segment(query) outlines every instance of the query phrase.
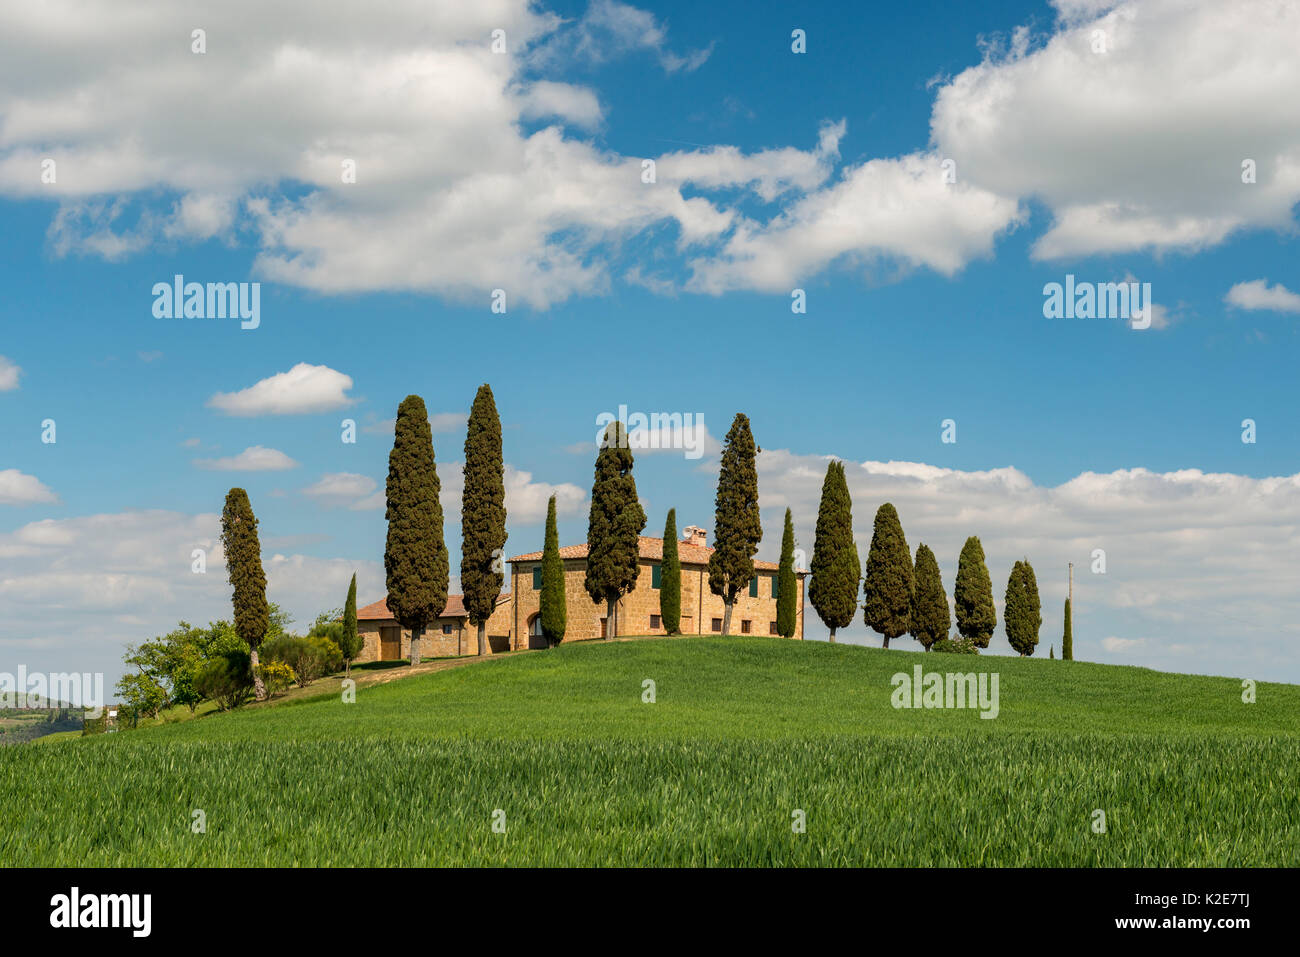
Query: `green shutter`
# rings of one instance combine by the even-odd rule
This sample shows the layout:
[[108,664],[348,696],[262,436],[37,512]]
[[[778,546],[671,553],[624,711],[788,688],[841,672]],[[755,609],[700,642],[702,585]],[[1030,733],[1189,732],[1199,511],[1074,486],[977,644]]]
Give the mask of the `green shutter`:
[[779,592],[778,584],[779,576],[775,575],[771,577],[771,597],[774,599],[778,598],[778,590]]
[[751,578],[749,585],[749,593],[750,597],[758,597],[758,579],[756,575],[755,577]]
[[534,566],[532,574],[533,576],[533,589],[540,591],[542,587],[542,567],[541,564]]
[[652,566],[652,587],[658,590],[661,586],[662,567],[659,563]]

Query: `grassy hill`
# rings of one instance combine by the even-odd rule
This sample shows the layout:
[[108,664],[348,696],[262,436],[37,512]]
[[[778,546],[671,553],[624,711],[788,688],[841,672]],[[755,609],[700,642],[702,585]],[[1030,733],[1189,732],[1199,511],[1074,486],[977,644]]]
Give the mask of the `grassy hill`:
[[[1290,865],[1300,857],[1300,686],[1261,684],[1257,704],[1242,704],[1240,681],[1077,662],[913,653],[760,638],[694,639],[585,643],[493,660],[360,689],[356,704],[314,698],[121,734],[0,750],[0,858],[13,865],[338,865],[547,864],[850,865]],[[975,710],[895,710],[890,677],[919,663],[928,671],[999,672],[1000,715],[987,721]],[[206,834],[190,831],[195,809],[206,814]],[[1106,812],[1106,834],[1092,831],[1094,809]],[[655,681],[656,703],[642,703],[644,680]],[[806,834],[791,831],[796,808],[806,814]],[[491,828],[496,811],[504,812],[505,834]]]

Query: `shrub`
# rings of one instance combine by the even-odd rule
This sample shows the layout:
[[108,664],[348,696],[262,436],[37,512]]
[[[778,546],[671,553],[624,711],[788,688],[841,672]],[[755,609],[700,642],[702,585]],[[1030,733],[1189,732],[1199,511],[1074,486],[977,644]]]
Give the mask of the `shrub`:
[[931,651],[958,654],[979,654],[979,648],[972,639],[957,635],[956,637],[940,639],[931,646]]
[[250,655],[247,651],[233,650],[204,662],[196,677],[194,686],[203,697],[215,701],[221,710],[229,710],[246,702],[254,689]]
[[259,664],[258,671],[269,696],[283,694],[296,679],[296,675],[290,666],[280,661],[269,661]]
[[340,670],[343,665],[342,653],[335,641],[322,632],[302,637],[286,634],[263,646],[263,654],[269,660],[281,662],[291,668],[300,687],[305,687],[322,676]]

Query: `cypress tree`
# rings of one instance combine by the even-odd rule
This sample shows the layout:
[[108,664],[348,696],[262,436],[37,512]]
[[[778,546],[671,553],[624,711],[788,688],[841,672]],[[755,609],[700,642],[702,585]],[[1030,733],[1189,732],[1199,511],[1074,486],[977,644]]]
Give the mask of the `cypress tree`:
[[891,503],[884,503],[878,510],[874,521],[873,532],[863,583],[864,598],[863,605],[865,624],[883,635],[883,647],[888,648],[890,640],[907,633],[911,626],[910,616],[915,587],[913,562],[896,509]]
[[222,515],[222,542],[229,581],[233,590],[234,630],[250,649],[250,662],[256,698],[264,701],[266,692],[258,670],[258,650],[269,625],[269,609],[266,597],[266,578],[260,555],[260,544],[257,530],[258,524],[246,491],[241,488],[233,488],[228,491]]
[[363,646],[363,640],[358,632],[356,601],[356,576],[354,572],[351,580],[344,609],[342,634],[338,643],[345,662],[345,674],[350,676],[350,663],[360,652]]
[[507,536],[501,426],[490,385],[484,384],[477,391],[468,420],[464,451],[462,510],[462,559],[460,580],[468,622],[477,628],[477,653],[481,656],[487,653],[486,629],[488,620],[495,610],[504,580],[502,556]]
[[670,509],[667,514],[664,532],[661,567],[660,602],[662,625],[668,635],[680,634],[681,600],[681,571],[678,542],[678,533],[675,509]]
[[639,537],[646,523],[646,516],[639,502],[633,475],[633,458],[623,423],[615,421],[606,428],[597,454],[589,515],[587,565],[584,586],[594,602],[606,601],[607,607],[607,637],[617,636],[617,601],[635,587],[638,575]]
[[439,499],[440,489],[426,406],[420,396],[410,395],[399,405],[386,487],[388,529],[385,550],[387,606],[394,618],[411,633],[410,659],[412,667],[419,663],[418,645],[425,627],[440,615],[446,605],[449,580],[449,561],[443,535],[443,515]]
[[1054,646],[1049,646],[1049,656],[1050,660],[1055,658],[1054,651]]
[[1032,655],[1038,642],[1038,633],[1042,623],[1040,599],[1034,572],[1028,560],[1015,562],[1008,581],[1004,606],[1004,625],[1009,643],[1021,656]]
[[736,597],[742,589],[747,588],[754,576],[753,558],[762,535],[758,497],[755,445],[747,416],[737,413],[724,441],[715,504],[715,541],[708,565],[710,590],[724,600],[723,634],[730,634],[730,625]]
[[991,581],[985,562],[985,556],[979,538],[972,535],[965,543],[961,551],[954,591],[954,599],[958,629],[962,636],[972,641],[976,647],[987,648],[996,625],[996,609],[993,601]]
[[810,564],[811,579],[808,588],[808,598],[830,632],[830,641],[834,643],[836,630],[850,624],[857,609],[857,598],[861,569],[852,530],[851,501],[842,461],[831,461],[828,465],[822,489],[815,534],[813,555]]
[[777,633],[783,637],[790,638],[795,635],[797,624],[797,610],[798,584],[794,566],[794,549],[795,543],[791,509],[786,508],[777,580]]
[[1067,597],[1064,607],[1064,620],[1063,649],[1062,660],[1073,660],[1072,649],[1072,613],[1071,600]]
[[558,645],[565,636],[567,625],[567,604],[563,561],[560,554],[556,515],[556,495],[549,498],[542,561],[542,587],[540,597],[540,613],[542,630],[549,648]]
[[928,651],[936,641],[946,638],[952,625],[947,597],[943,587],[939,566],[932,550],[924,544],[920,544],[917,549],[914,572],[915,588],[911,617],[911,634]]

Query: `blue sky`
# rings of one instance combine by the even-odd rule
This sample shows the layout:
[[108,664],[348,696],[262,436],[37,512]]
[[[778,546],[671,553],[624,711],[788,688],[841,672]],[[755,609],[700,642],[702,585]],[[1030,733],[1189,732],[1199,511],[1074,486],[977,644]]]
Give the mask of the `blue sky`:
[[[79,84],[116,83],[111,53],[60,81],[0,73],[0,280],[3,286],[0,386],[0,473],[17,472],[0,491],[0,657],[35,668],[117,671],[123,643],[226,613],[229,593],[220,566],[196,582],[187,565],[232,484],[247,487],[259,516],[273,593],[302,622],[340,601],[352,568],[360,572],[362,601],[382,597],[383,510],[355,507],[366,497],[305,494],[329,475],[383,483],[390,440],[382,425],[412,391],[436,414],[465,413],[479,383],[491,382],[505,428],[505,459],[520,477],[507,551],[541,548],[540,512],[551,489],[565,490],[562,541],[583,540],[591,472],[595,416],[619,409],[699,414],[715,440],[743,410],[768,461],[759,467],[767,559],[775,557],[783,508],[794,508],[800,545],[808,549],[826,455],[861,464],[852,483],[861,554],[879,503],[897,503],[911,545],[932,544],[949,591],[965,535],[983,539],[998,600],[1015,557],[1033,560],[1044,592],[1043,645],[1058,644],[1066,561],[1076,562],[1076,655],[1096,660],[1295,681],[1293,573],[1300,513],[1293,388],[1297,341],[1295,205],[1300,123],[1269,95],[1279,76],[1261,67],[1238,130],[1186,92],[1196,78],[1214,91],[1216,75],[1171,77],[1184,99],[1102,130],[1085,110],[1070,134],[1070,88],[1095,82],[1109,118],[1125,112],[1127,95],[1158,97],[1142,80],[1170,74],[1160,45],[1213,23],[1248,63],[1263,64],[1297,25],[1295,6],[1255,2],[1233,12],[1155,2],[860,5],[717,4],[503,3],[478,20],[463,11],[411,48],[398,24],[367,37],[260,22],[252,7],[185,19],[143,35],[121,57],[159,43],[157,86],[172,72],[211,131],[181,134],[167,98],[96,121],[73,110]],[[442,62],[465,71],[471,102],[493,77],[500,89],[480,110],[422,123],[419,110],[365,114],[330,99],[334,81],[358,88],[434,62],[430,112],[444,110]],[[716,455],[641,454],[635,472],[655,536],[668,509],[711,530]],[[1044,319],[1043,286],[1067,275],[1099,283],[1130,277],[1150,283],[1159,321],[1141,331],[1118,319]],[[261,281],[261,324],[153,317],[151,286],[178,273],[193,281]],[[232,416],[209,404],[304,364],[352,379],[308,413]],[[249,103],[289,104],[310,117],[312,140],[274,116],[224,116],[215,76],[195,78],[190,23],[210,23],[203,67],[249,78]],[[320,77],[281,103],[277,79],[258,70],[288,46],[312,52]],[[953,153],[959,175],[952,212],[903,167]],[[1201,145],[1260,161],[1259,184],[1241,185],[1236,159],[1211,186],[1191,159]],[[279,451],[297,466],[264,472],[200,467],[256,446]],[[54,27],[7,13],[13,45],[77,43]],[[407,214],[460,194],[465,235]],[[354,193],[321,174],[336,148],[362,156]],[[453,422],[434,438],[440,466],[459,462],[464,431]],[[496,15],[517,49],[493,62],[481,54]],[[1097,28],[1108,36],[1110,62],[1090,66],[1080,48]],[[59,157],[59,183],[41,192],[33,157]],[[740,250],[792,265],[792,279],[745,263]],[[636,181],[642,158],[659,161],[659,184]],[[477,197],[516,196],[475,221]],[[856,192],[836,191],[859,171],[880,171]],[[1134,181],[1133,156],[1149,156],[1151,182]],[[456,568],[460,541],[453,509],[446,532]],[[1106,575],[1089,572],[1094,547],[1107,550]],[[339,441],[341,419],[358,422],[357,443]],[[488,308],[495,287],[510,296],[505,316]],[[791,314],[793,287],[807,291],[807,314]],[[789,51],[793,28],[807,31],[807,54]],[[1096,209],[1122,211],[1100,228],[1086,225]],[[942,420],[957,421],[957,443],[940,442]],[[56,420],[57,443],[40,442],[42,420]],[[498,179],[476,180],[477,166],[499,162]],[[1244,418],[1256,420],[1257,442],[1242,443]],[[877,641],[859,622],[849,640]],[[825,636],[809,606],[809,637]]]

